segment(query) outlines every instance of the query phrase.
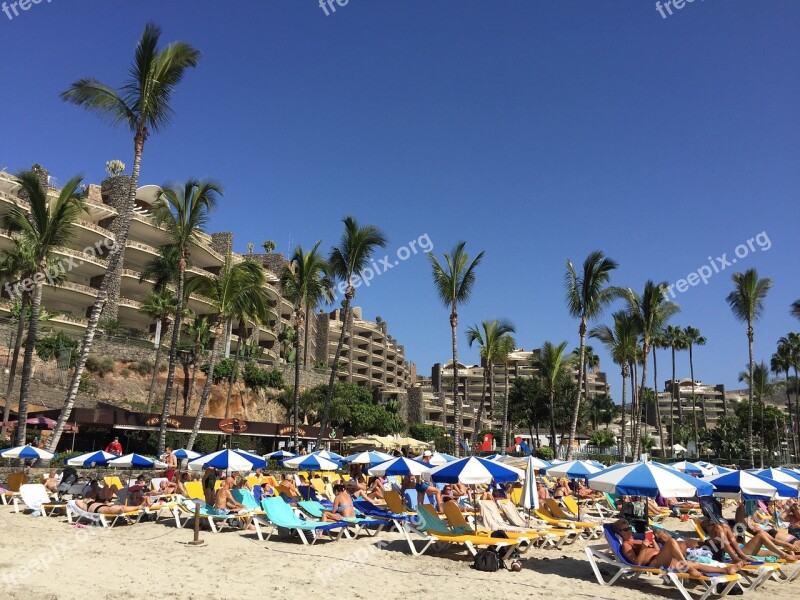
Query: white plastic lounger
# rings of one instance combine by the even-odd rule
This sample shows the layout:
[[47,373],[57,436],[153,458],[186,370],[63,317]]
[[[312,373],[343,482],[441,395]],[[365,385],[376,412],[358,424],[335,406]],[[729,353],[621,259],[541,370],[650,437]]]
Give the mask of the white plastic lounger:
[[67,502],[67,514],[68,522],[72,524],[72,516],[76,517],[75,523],[79,523],[82,519],[93,524],[99,524],[103,527],[113,527],[120,519],[129,524],[137,523],[143,512],[138,509],[125,513],[114,515],[88,512],[78,507],[74,500]]

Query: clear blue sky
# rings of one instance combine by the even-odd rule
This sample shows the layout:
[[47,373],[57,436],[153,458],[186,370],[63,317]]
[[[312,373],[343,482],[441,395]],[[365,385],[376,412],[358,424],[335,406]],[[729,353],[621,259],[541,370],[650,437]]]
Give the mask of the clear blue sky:
[[[697,377],[734,388],[747,359],[746,336],[725,303],[733,270],[753,267],[776,282],[756,332],[756,358],[768,360],[779,337],[800,326],[788,313],[790,303],[800,297],[798,250],[800,170],[800,4],[793,1],[697,0],[664,20],[650,1],[601,1],[353,0],[327,17],[314,0],[254,2],[54,1],[35,5],[12,20],[0,13],[3,132],[0,138],[0,166],[18,170],[38,161],[63,181],[79,171],[98,183],[110,158],[132,163],[131,135],[59,100],[58,93],[80,76],[93,76],[114,85],[121,83],[144,24],[151,19],[164,27],[164,40],[184,39],[203,51],[201,66],[189,73],[173,101],[176,115],[169,129],[147,141],[141,184],[208,176],[219,179],[227,191],[210,230],[235,232],[236,250],[274,238],[280,252],[321,239],[326,249],[338,240],[344,214],[381,226],[390,238],[389,253],[427,233],[438,255],[463,238],[471,251],[486,250],[471,302],[460,310],[460,357],[471,363],[478,357],[464,342],[465,327],[489,318],[506,317],[516,324],[518,345],[530,350],[547,340],[578,346],[577,323],[566,313],[562,283],[566,258],[580,263],[592,249],[601,249],[621,264],[612,282],[641,290],[646,279],[674,282],[724,253],[733,259],[736,247],[764,231],[772,244],[767,252],[756,247],[735,265],[677,296],[683,310],[673,323],[698,327],[710,342],[695,353]],[[417,254],[358,291],[356,299],[368,319],[380,314],[423,374],[450,354],[448,311],[435,299],[427,259]],[[600,352],[618,401],[620,382],[616,367]],[[668,378],[668,353],[662,352],[660,380]],[[688,377],[688,356],[680,354],[679,375]]]

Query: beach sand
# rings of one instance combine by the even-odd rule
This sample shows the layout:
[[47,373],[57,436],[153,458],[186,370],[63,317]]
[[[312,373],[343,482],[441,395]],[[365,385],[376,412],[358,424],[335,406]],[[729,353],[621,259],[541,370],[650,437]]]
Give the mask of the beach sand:
[[[255,534],[229,530],[216,534],[201,531],[204,547],[191,547],[192,530],[176,528],[173,520],[104,529],[97,527],[75,528],[63,517],[43,518],[14,513],[11,507],[0,506],[0,599],[119,599],[134,595],[144,598],[188,599],[245,598],[322,598],[375,599],[446,598],[452,599],[571,598],[642,600],[651,596],[679,600],[680,594],[650,578],[644,582],[626,582],[609,588],[597,584],[584,552],[585,545],[601,543],[581,541],[559,550],[533,549],[522,557],[523,571],[476,572],[465,552],[448,551],[421,557],[412,556],[404,539],[397,533],[380,533],[377,537],[333,542],[322,540],[312,547],[302,546],[299,540],[273,537],[269,542],[258,541]],[[800,582],[788,583],[770,582],[750,597],[796,598]],[[688,524],[669,518],[666,527],[686,530]]]

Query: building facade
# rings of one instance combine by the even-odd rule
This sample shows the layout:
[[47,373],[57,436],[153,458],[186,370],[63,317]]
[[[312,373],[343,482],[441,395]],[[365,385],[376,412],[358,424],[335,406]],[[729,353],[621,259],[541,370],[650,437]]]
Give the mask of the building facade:
[[[692,425],[696,409],[698,427],[711,429],[715,428],[721,417],[725,416],[726,410],[731,411],[731,407],[727,401],[724,385],[720,384],[705,384],[698,380],[694,380],[694,391],[691,378],[674,380],[667,380],[664,385],[664,391],[658,393],[658,403],[662,423],[665,428],[672,423],[678,423],[681,417],[684,425]],[[657,417],[654,410],[646,413],[646,422],[653,426],[657,426]],[[732,416],[732,411],[727,413]],[[693,391],[696,399],[693,399]]]

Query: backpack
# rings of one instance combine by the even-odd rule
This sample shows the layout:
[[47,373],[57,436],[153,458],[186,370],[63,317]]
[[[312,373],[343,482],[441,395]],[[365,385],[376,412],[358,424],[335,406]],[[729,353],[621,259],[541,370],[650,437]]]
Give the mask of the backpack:
[[496,550],[490,548],[480,552],[475,556],[474,563],[474,568],[479,571],[490,572],[494,572],[506,567]]

